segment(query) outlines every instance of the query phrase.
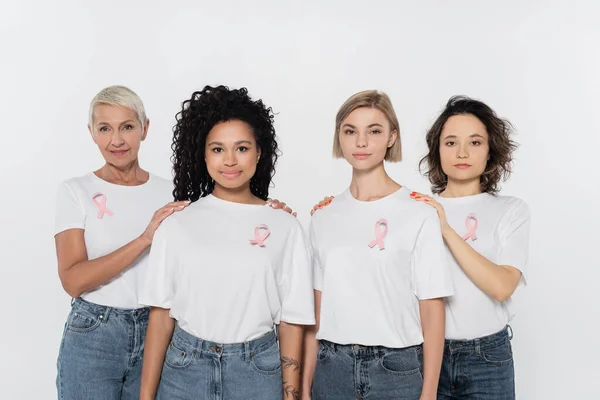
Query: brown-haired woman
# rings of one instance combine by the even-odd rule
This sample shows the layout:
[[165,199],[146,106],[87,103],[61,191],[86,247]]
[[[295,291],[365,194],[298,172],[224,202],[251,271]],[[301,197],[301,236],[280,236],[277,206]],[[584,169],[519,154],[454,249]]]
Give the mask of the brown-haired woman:
[[512,317],[511,297],[520,282],[524,284],[524,273],[528,260],[530,216],[528,206],[519,198],[498,195],[500,181],[509,177],[516,144],[511,140],[512,126],[507,120],[500,118],[487,104],[462,96],[456,96],[451,99],[426,135],[429,152],[421,161],[432,186],[433,197],[417,193],[410,194],[414,199],[431,205],[437,210],[444,240],[449,250],[448,258],[453,270],[455,295],[446,299],[446,341],[438,391],[438,399],[473,399],[499,400],[515,399],[513,358],[510,342],[512,331],[508,325]]

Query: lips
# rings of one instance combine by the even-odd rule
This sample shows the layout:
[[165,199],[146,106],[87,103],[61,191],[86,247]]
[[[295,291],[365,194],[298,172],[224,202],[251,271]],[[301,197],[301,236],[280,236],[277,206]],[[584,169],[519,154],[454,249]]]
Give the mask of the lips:
[[358,160],[364,160],[368,158],[371,154],[365,153],[352,153],[353,157]]
[[466,169],[472,166],[468,164],[457,164],[453,166],[457,167],[455,168],[462,169]]
[[240,176],[242,172],[240,171],[220,171],[221,175],[226,178],[230,179],[234,179]]
[[120,157],[126,154],[129,150],[119,150],[115,151],[111,151],[111,155],[112,154],[115,156]]

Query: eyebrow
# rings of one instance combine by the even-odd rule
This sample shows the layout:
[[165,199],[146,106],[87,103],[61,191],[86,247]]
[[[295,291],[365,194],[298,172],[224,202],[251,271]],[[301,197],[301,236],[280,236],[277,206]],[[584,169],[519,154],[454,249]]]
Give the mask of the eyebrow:
[[[475,133],[468,136],[471,138],[478,137],[484,139],[485,139],[484,136],[483,136],[479,134]],[[444,139],[448,139],[450,138],[455,139],[458,137],[455,135],[449,135],[442,138]]]
[[[242,140],[234,143],[234,145],[238,145],[243,144],[252,145],[252,142],[246,140]],[[212,145],[216,145],[223,146],[225,145],[221,142],[220,142],[215,141],[208,144],[209,146]]]
[[[135,123],[135,121],[130,119],[120,123],[119,125],[122,125],[128,123]],[[111,125],[107,122],[100,121],[95,124],[97,125]]]
[[[382,127],[384,126],[378,123],[373,123],[369,125],[368,124],[367,128],[371,128],[376,126],[384,128]],[[353,129],[357,129],[356,128],[354,125],[347,123],[346,123],[341,126],[343,127],[349,127]]]

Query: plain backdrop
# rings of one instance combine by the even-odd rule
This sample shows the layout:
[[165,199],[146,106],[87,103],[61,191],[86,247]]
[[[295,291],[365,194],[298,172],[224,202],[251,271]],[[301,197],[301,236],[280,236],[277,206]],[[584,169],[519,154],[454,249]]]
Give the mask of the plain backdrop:
[[104,86],[123,83],[143,98],[152,125],[139,157],[144,168],[169,178],[171,130],[182,101],[207,84],[225,84],[235,88],[243,86],[274,109],[282,154],[271,195],[290,204],[306,224],[311,206],[325,195],[341,192],[349,183],[350,169],[344,162],[330,158],[335,113],[347,96],[364,89],[380,89],[390,94],[400,119],[404,161],[387,166],[392,178],[414,190],[428,191],[428,184],[416,168],[425,151],[424,133],[451,95],[464,94],[483,100],[515,124],[519,146],[512,178],[503,187],[503,193],[522,197],[530,206],[533,216],[529,286],[516,294],[518,315],[512,323],[518,399],[599,399],[600,306],[597,294],[600,288],[598,173],[600,122],[600,3],[592,1],[332,1],[44,1],[3,1],[0,5],[1,214],[0,291],[1,310],[0,397],[4,399],[53,399],[55,392],[56,357],[70,303],[58,280],[53,237],[54,198],[59,181],[102,167],[103,160],[86,130],[89,100]]

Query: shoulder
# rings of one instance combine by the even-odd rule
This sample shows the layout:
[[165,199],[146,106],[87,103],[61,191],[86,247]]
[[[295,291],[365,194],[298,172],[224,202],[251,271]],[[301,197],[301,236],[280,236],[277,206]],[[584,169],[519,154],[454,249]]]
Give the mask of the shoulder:
[[77,195],[81,193],[86,191],[86,188],[92,185],[95,178],[92,172],[79,176],[70,178],[62,181],[58,186],[58,193],[68,193]]
[[523,200],[517,197],[500,195],[490,196],[495,206],[502,208],[502,214],[510,218],[512,217],[523,218],[529,219],[530,213],[528,204]]
[[330,203],[318,209],[312,214],[311,218],[311,222],[323,220],[336,214],[342,210],[347,202],[350,195],[348,189],[347,189],[341,193],[334,195]]

